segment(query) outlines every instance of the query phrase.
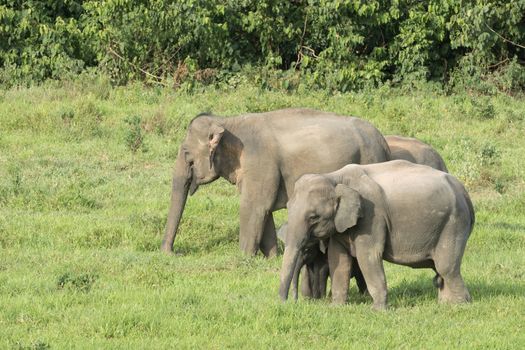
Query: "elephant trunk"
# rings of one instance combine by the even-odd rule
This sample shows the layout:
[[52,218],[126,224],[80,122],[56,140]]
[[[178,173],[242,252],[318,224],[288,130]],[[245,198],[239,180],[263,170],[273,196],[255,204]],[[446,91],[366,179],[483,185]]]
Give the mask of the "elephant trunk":
[[180,151],[175,164],[172,186],[171,202],[167,220],[165,234],[161,246],[161,251],[168,253],[173,253],[173,244],[181,217],[183,212],[190,187],[191,180],[191,169],[185,161],[184,156]]
[[305,245],[308,231],[305,223],[300,220],[294,220],[294,213],[289,213],[289,219],[286,234],[286,240],[283,261],[281,270],[279,294],[282,301],[287,300],[292,278],[296,277],[294,280],[294,298],[297,299],[297,287],[299,272],[304,262],[304,254],[302,253],[302,249]]
[[282,301],[286,301],[288,297],[289,290],[296,267],[299,254],[299,249],[296,247],[286,247],[285,249],[282,266],[280,280],[280,285],[279,294]]
[[300,271],[304,264],[304,253],[300,252],[299,252],[297,260],[295,266],[293,274],[292,287],[293,296],[294,300],[298,301],[298,282],[300,274]]

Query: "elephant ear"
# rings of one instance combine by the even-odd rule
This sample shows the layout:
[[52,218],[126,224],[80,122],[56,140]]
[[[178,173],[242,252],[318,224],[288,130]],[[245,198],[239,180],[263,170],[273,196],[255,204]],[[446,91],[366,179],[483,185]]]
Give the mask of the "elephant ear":
[[362,212],[361,197],[357,191],[344,184],[338,184],[335,189],[336,195],[338,199],[338,205],[334,220],[336,230],[341,233],[356,225],[359,218],[363,216]]
[[221,140],[225,130],[223,127],[215,123],[212,123],[209,130],[209,141],[208,139],[209,155],[210,169],[212,168],[215,152]]

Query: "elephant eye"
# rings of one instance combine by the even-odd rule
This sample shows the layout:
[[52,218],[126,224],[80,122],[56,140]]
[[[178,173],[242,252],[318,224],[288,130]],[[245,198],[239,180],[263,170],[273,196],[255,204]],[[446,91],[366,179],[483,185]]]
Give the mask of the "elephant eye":
[[314,213],[312,214],[310,214],[308,218],[311,223],[315,223],[319,219],[319,215],[318,215]]
[[189,152],[185,150],[184,151],[184,158],[187,164],[188,163],[190,166],[193,165],[193,158]]

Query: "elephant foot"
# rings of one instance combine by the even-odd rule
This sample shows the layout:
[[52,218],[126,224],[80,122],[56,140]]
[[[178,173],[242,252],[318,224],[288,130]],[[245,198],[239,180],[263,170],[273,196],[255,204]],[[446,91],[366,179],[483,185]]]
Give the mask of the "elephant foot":
[[466,303],[470,303],[472,299],[466,287],[464,287],[462,282],[460,287],[453,289],[448,287],[446,281],[445,282],[443,288],[439,289],[438,296],[438,300],[440,303],[457,304]]
[[346,304],[346,299],[344,298],[332,298],[332,305],[342,305]]
[[252,257],[256,255],[259,249],[250,244],[251,245],[243,243],[245,242],[240,242],[240,248],[242,252],[243,253],[248,256],[250,256]]
[[472,300],[470,295],[468,291],[466,291],[462,293],[454,293],[442,291],[441,290],[438,296],[438,301],[441,303],[451,304],[455,304],[470,303]]
[[174,252],[172,247],[168,246],[162,245],[160,251],[161,249],[161,252],[167,255],[174,255]]
[[268,251],[263,251],[263,255],[267,258],[273,258],[277,256],[278,254],[278,250],[276,245],[275,247],[271,249]]
[[386,303],[375,303],[372,305],[372,309],[375,311],[387,311],[388,307]]

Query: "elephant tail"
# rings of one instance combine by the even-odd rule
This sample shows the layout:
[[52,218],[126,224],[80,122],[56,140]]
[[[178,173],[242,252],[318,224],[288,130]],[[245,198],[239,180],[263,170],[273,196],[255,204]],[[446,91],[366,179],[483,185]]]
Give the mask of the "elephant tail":
[[472,232],[475,222],[475,213],[474,209],[473,204],[470,197],[464,188],[463,188],[465,200],[466,200],[468,208],[470,213],[471,225],[470,232]]
[[469,212],[470,224],[470,228],[467,234],[468,236],[472,232],[475,222],[475,213],[473,204],[469,195],[464,186],[461,182],[451,175],[447,175],[447,181],[453,186],[452,188],[456,190],[456,200],[460,200],[461,195],[464,199]]
[[433,283],[434,287],[438,289],[442,289],[444,285],[444,280],[441,275],[440,276],[437,272],[435,276],[433,279]]

